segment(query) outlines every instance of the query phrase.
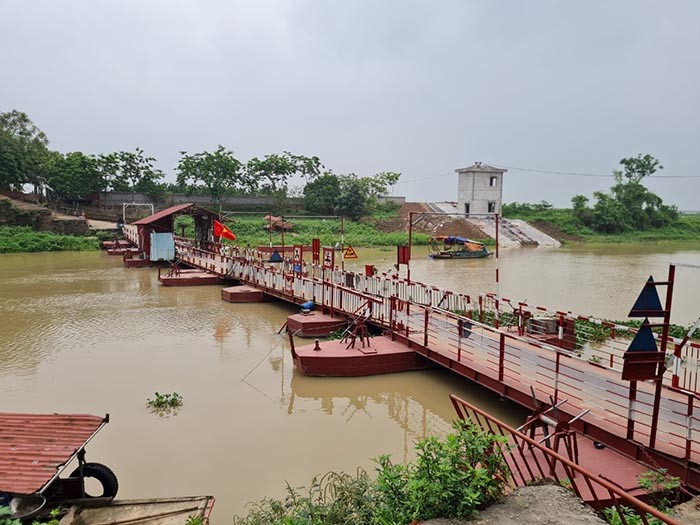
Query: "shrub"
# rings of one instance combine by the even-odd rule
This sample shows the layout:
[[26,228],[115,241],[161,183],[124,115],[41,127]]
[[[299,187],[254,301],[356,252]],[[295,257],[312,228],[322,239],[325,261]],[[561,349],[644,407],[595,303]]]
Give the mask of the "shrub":
[[80,237],[76,236],[52,234],[52,233],[35,231],[28,227],[0,227],[0,253],[42,252],[49,251],[90,251],[99,249],[99,243],[97,239],[93,237]]
[[454,432],[443,439],[430,437],[416,443],[417,455],[416,463],[405,465],[393,464],[387,454],[377,458],[377,477],[374,481],[368,474],[361,470],[355,475],[331,473],[313,480],[309,489],[295,489],[288,485],[285,500],[266,499],[254,504],[245,518],[234,517],[234,525],[310,525],[333,524],[344,525],[402,524],[439,517],[450,518],[471,517],[479,510],[499,500],[504,494],[508,472],[500,447],[505,444],[505,438],[485,433],[468,422],[459,421],[454,424]]

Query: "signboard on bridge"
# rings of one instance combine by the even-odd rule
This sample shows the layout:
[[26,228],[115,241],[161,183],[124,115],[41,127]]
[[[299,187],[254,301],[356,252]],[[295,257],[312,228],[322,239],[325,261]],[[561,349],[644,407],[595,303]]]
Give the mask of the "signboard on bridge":
[[323,249],[323,263],[322,267],[325,269],[333,269],[334,265],[334,260],[335,252],[333,248],[325,247]]
[[348,245],[348,246],[344,253],[344,258],[347,259],[357,259],[358,257],[357,253],[351,245]]

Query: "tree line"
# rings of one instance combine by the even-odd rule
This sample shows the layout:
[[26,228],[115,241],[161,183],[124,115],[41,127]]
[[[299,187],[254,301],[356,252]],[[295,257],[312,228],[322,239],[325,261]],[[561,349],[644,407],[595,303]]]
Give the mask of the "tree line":
[[[359,177],[354,174],[336,174],[322,164],[318,157],[293,154],[287,151],[242,161],[231,150],[219,145],[215,150],[192,153],[181,150],[174,183],[164,182],[165,174],[155,166],[156,159],[137,147],[134,151],[122,151],[96,155],[75,152],[63,153],[49,149],[49,138],[21,111],[0,112],[0,188],[22,191],[25,185],[32,185],[35,193],[48,201],[77,202],[97,192],[126,191],[145,193],[156,201],[169,193],[179,193],[208,195],[214,203],[224,204],[228,196],[270,196],[284,199],[290,196],[303,196],[306,209],[313,213],[342,215],[356,220],[372,210],[379,196],[386,194],[399,179],[400,173],[382,172],[370,177]],[[295,176],[305,181],[302,190],[289,188],[288,183]]]
[[[567,214],[576,230],[582,232],[586,229],[605,234],[619,234],[636,231],[644,231],[669,226],[679,221],[679,213],[676,206],[664,204],[662,199],[644,186],[643,180],[663,169],[659,160],[648,154],[639,154],[635,157],[624,158],[620,160],[621,169],[613,171],[615,182],[608,192],[600,191],[594,192],[592,201],[586,195],[576,195],[571,199],[572,210],[559,210]],[[511,203],[503,205],[503,212],[506,216],[527,218],[529,220],[553,220],[560,216],[546,200],[539,203]]]
[[642,180],[663,169],[659,160],[648,154],[644,155],[639,154],[635,157],[624,158],[619,161],[623,169],[614,171],[615,183],[608,192],[594,192],[594,204],[589,207],[589,198],[583,195],[577,195],[572,198],[573,216],[582,224],[602,233],[614,234],[638,230],[647,230],[670,225],[678,220],[678,210],[676,206],[665,205],[660,197],[650,191],[642,184]]

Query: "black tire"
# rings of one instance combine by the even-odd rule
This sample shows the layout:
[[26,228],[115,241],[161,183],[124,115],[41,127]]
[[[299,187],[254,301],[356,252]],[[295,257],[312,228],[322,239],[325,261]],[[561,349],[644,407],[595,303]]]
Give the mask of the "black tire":
[[[100,482],[102,489],[102,494],[94,495],[86,493],[85,497],[115,497],[118,490],[118,481],[116,476],[113,471],[103,464],[90,462],[92,463],[83,463],[82,470],[83,478],[93,478]],[[80,477],[80,466],[71,473],[70,477]]]

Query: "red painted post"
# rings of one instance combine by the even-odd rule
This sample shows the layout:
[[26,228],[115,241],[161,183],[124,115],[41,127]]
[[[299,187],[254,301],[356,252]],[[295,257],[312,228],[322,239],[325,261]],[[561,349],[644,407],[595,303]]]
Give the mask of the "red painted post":
[[505,334],[501,332],[500,334],[499,349],[499,367],[498,378],[501,383],[504,381],[504,371],[505,349]]
[[395,300],[394,296],[390,296],[390,300],[389,321],[389,326],[391,333],[392,341],[395,340],[394,313],[394,306]]
[[558,351],[556,352],[555,371],[554,397],[555,405],[558,401],[559,380],[560,368],[560,364],[561,352]]
[[462,319],[458,319],[458,338],[457,359],[458,363],[460,362],[461,358],[461,345],[463,330],[464,323]]
[[636,392],[637,382],[634,380],[630,381],[629,392],[629,404],[628,415],[627,430],[626,439],[630,440],[634,438],[634,429],[635,421],[634,421],[636,409],[635,405],[636,403]]
[[500,267],[499,260],[499,235],[500,225],[499,214],[495,214],[495,237],[496,245],[495,249],[496,267],[496,274],[495,272],[496,280],[496,293],[498,297],[500,294],[500,278],[499,271]]
[[[692,416],[694,408],[694,402],[693,404],[694,395],[688,395],[688,402],[687,417],[688,425],[691,425],[690,421],[692,420]],[[692,449],[692,440],[689,432],[687,432],[686,438],[685,459],[690,460]]]
[[427,350],[428,346],[428,337],[429,315],[429,310],[426,308],[424,312],[424,346]]
[[411,270],[410,266],[411,252],[412,239],[413,221],[413,216],[414,212],[409,212],[409,219],[408,242],[408,250],[407,273],[407,282],[410,286],[411,278]]
[[[665,355],[668,345],[670,322],[670,317],[672,305],[673,286],[675,275],[675,265],[671,264],[669,268],[665,306],[664,318],[661,341],[661,352]],[[666,368],[663,362],[659,364],[659,377],[656,381],[656,385],[654,402],[650,434],[649,447],[654,449],[657,430],[663,379],[663,374]]]

